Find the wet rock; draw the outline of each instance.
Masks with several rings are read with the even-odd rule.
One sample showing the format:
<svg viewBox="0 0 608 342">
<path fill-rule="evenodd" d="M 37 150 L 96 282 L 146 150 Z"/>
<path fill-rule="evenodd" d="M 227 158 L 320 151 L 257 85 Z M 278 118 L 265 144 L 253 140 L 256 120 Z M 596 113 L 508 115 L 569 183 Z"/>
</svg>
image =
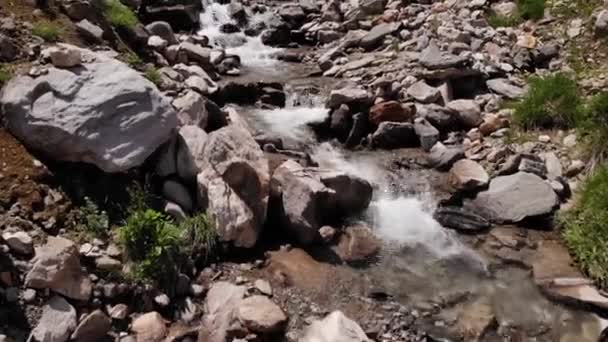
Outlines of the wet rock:
<svg viewBox="0 0 608 342">
<path fill-rule="evenodd" d="M 358 113 L 353 116 L 353 124 L 351 129 L 345 142 L 345 145 L 348 149 L 359 145 L 367 133 L 369 124 L 368 117 L 365 113 Z"/>
<path fill-rule="evenodd" d="M 54 237 L 50 236 L 45 245 L 36 251 L 36 255 L 33 261 L 33 267 L 27 274 L 25 280 L 25 286 L 37 289 L 43 289 L 47 288 L 52 290 L 67 297 L 78 300 L 85 301 L 89 299 L 92 291 L 92 285 L 88 276 L 82 271 L 79 256 L 78 249 L 72 241 L 59 237 Z"/>
<path fill-rule="evenodd" d="M 371 137 L 371 143 L 372 147 L 377 148 L 388 149 L 406 147 L 416 147 L 419 143 L 414 127 L 411 123 L 395 122 L 387 121 L 381 123 Z"/>
<path fill-rule="evenodd" d="M 270 300 L 267 296 L 255 296 L 249 297 L 241 301 L 236 309 L 236 316 L 241 323 L 250 331 L 263 334 L 280 332 L 285 330 L 288 318 L 281 308 Z"/>
<path fill-rule="evenodd" d="M 351 121 L 352 115 L 347 105 L 343 104 L 340 107 L 331 112 L 330 119 L 330 128 L 334 135 L 341 141 L 345 141 L 352 127 L 352 123 Z"/>
<path fill-rule="evenodd" d="M 79 73 L 64 69 L 50 68 L 47 74 L 34 78 L 27 76 L 17 76 L 5 86 L 0 101 L 9 130 L 26 145 L 58 160 L 92 163 L 107 172 L 121 172 L 140 165 L 163 143 L 168 140 L 177 122 L 175 113 L 167 101 L 150 81 L 123 63 L 83 49 L 81 53 L 95 58 L 95 62 L 86 64 L 79 68 Z M 117 107 L 121 108 L 121 112 L 116 112 Z"/>
<path fill-rule="evenodd" d="M 261 38 L 262 42 L 266 45 L 273 46 L 281 46 L 288 45 L 291 39 L 290 30 L 285 26 L 276 27 L 267 29 L 262 32 Z"/>
<path fill-rule="evenodd" d="M 549 297 L 565 304 L 574 304 L 583 307 L 591 308 L 605 313 L 608 309 L 608 297 L 603 294 L 594 285 L 591 280 L 583 278 L 570 277 L 568 278 L 559 278 L 537 279 L 537 283 L 540 287 L 542 292 Z"/>
<path fill-rule="evenodd" d="M 391 121 L 392 122 L 411 122 L 413 118 L 416 113 L 415 107 L 411 105 L 403 105 L 396 101 L 388 101 L 379 103 L 371 107 L 369 114 L 369 121 L 375 125 L 379 125 L 383 122 Z"/>
<path fill-rule="evenodd" d="M 76 311 L 66 300 L 59 296 L 53 296 L 46 304 L 43 308 L 41 317 L 37 325 L 33 330 L 30 337 L 33 341 L 48 342 L 63 342 L 68 341 L 70 335 L 77 325 L 77 315 Z"/>
<path fill-rule="evenodd" d="M 471 100 L 463 100 L 456 100 L 452 101 L 447 104 L 447 108 L 457 113 L 457 115 L 461 124 L 468 128 L 477 127 L 482 121 L 481 114 L 481 110 L 479 106 L 475 101 Z"/>
<path fill-rule="evenodd" d="M 283 4 L 278 11 L 279 16 L 289 24 L 292 28 L 296 28 L 300 26 L 305 18 L 306 18 L 306 14 L 305 14 L 303 9 L 297 4 Z"/>
<path fill-rule="evenodd" d="M 441 96 L 439 89 L 430 86 L 423 80 L 422 80 L 415 83 L 407 89 L 407 94 L 412 97 L 416 100 L 423 103 L 433 103 L 437 101 Z"/>
<path fill-rule="evenodd" d="M 527 218 L 543 216 L 550 214 L 555 210 L 559 203 L 558 197 L 553 190 L 550 185 L 541 178 L 533 174 L 523 172 L 519 172 L 515 174 L 507 176 L 502 176 L 495 178 L 490 182 L 489 189 L 480 193 L 471 203 L 473 207 L 481 210 L 480 214 L 497 223 L 514 223 L 519 222 Z"/>
<path fill-rule="evenodd" d="M 149 3 L 142 9 L 143 19 L 147 22 L 163 21 L 169 23 L 172 28 L 176 31 L 190 31 L 198 28 L 199 24 L 200 14 L 202 8 L 201 3 L 193 0 L 186 0 L 179 2 L 171 2 L 153 1 Z"/>
<path fill-rule="evenodd" d="M 155 35 L 160 37 L 164 40 L 170 45 L 178 44 L 178 42 L 171 26 L 169 23 L 161 21 L 156 21 L 150 23 L 145 26 L 146 30 L 152 35 Z"/>
<path fill-rule="evenodd" d="M 8 231 L 2 234 L 2 238 L 11 250 L 19 254 L 28 255 L 32 254 L 34 251 L 33 244 L 33 240 L 30 235 L 25 232 L 21 231 L 16 231 L 12 232 Z"/>
<path fill-rule="evenodd" d="M 111 330 L 111 319 L 100 310 L 95 310 L 84 318 L 78 325 L 71 338 L 78 342 L 99 341 Z"/>
<path fill-rule="evenodd" d="M 198 341 L 215 342 L 222 342 L 226 341 L 229 335 L 228 331 L 231 327 L 233 317 L 235 310 L 241 302 L 245 295 L 246 289 L 244 286 L 238 286 L 225 282 L 216 282 L 211 287 L 205 300 L 205 307 L 206 315 L 203 316 L 203 320 L 199 334 Z"/>
<path fill-rule="evenodd" d="M 440 132 L 429 122 L 423 118 L 420 118 L 415 120 L 414 126 L 415 132 L 420 142 L 421 147 L 426 151 L 430 151 L 433 146 L 438 142 L 440 136 Z"/>
<path fill-rule="evenodd" d="M 450 171 L 449 178 L 449 182 L 455 189 L 465 191 L 472 191 L 487 186 L 489 181 L 489 176 L 483 167 L 475 161 L 468 159 L 462 159 L 456 162 L 455 162 Z"/>
<path fill-rule="evenodd" d="M 328 99 L 326 104 L 328 108 L 334 109 L 339 108 L 342 104 L 346 104 L 350 107 L 364 105 L 369 105 L 371 102 L 371 94 L 363 88 L 357 87 L 348 86 L 343 88 L 331 91 Z"/>
<path fill-rule="evenodd" d="M 488 89 L 496 93 L 504 96 L 510 99 L 517 99 L 521 97 L 525 94 L 525 90 L 523 88 L 513 85 L 508 79 L 501 78 L 497 79 L 493 79 L 486 81 L 486 86 L 487 84 Z"/>
<path fill-rule="evenodd" d="M 76 24 L 76 28 L 79 34 L 86 40 L 93 43 L 98 44 L 103 43 L 103 36 L 104 32 L 102 28 L 92 23 L 86 19 L 84 19 L 77 23 Z"/>
<path fill-rule="evenodd" d="M 431 166 L 437 169 L 442 171 L 446 171 L 450 169 L 455 162 L 461 159 L 465 158 L 464 150 L 460 147 L 447 147 L 438 141 L 431 149 L 428 158 L 428 160 Z"/>
<path fill-rule="evenodd" d="M 43 55 L 49 57 L 54 67 L 61 68 L 70 68 L 78 66 L 82 63 L 81 49 L 67 44 L 62 44 L 48 48 L 42 52 Z"/>
<path fill-rule="evenodd" d="M 490 222 L 483 217 L 465 208 L 455 207 L 440 207 L 434 212 L 434 217 L 442 226 L 466 233 L 472 233 L 482 231 L 488 229 L 490 226 Z"/>
<path fill-rule="evenodd" d="M 137 338 L 137 342 L 158 342 L 162 341 L 168 332 L 165 321 L 158 312 L 152 311 L 142 315 L 133 320 L 131 327 L 131 331 L 135 333 Z"/>
<path fill-rule="evenodd" d="M 376 255 L 380 250 L 382 243 L 373 233 L 370 228 L 363 224 L 357 224 L 346 228 L 339 238 L 337 245 L 333 249 L 342 261 L 350 263 L 351 262 L 362 262 Z"/>
<path fill-rule="evenodd" d="M 322 320 L 313 322 L 305 331 L 304 336 L 299 340 L 302 342 L 316 342 L 320 341 L 327 342 L 372 342 L 368 338 L 363 330 L 358 324 L 347 317 L 340 311 L 334 311 Z"/>
<path fill-rule="evenodd" d="M 398 31 L 400 27 L 400 22 L 395 23 L 381 23 L 375 26 L 364 36 L 363 36 L 359 42 L 359 45 L 363 48 L 367 50 L 371 50 L 379 46 L 383 42 L 385 37 L 394 33 Z"/>
</svg>

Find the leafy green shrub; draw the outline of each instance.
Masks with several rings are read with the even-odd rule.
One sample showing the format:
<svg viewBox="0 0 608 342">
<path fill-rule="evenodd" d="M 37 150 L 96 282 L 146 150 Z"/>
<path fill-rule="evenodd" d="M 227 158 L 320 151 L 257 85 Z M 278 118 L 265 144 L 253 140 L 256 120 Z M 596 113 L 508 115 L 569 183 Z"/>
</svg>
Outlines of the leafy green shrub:
<svg viewBox="0 0 608 342">
<path fill-rule="evenodd" d="M 547 127 L 556 126 L 566 128 L 574 127 L 579 121 L 581 117 L 581 106 L 582 102 L 579 89 L 575 80 L 562 73 L 558 73 L 544 78 L 538 77 L 532 77 L 529 81 L 529 91 L 522 101 L 515 104 L 514 118 L 516 122 L 525 128 Z"/>
<path fill-rule="evenodd" d="M 215 252 L 217 236 L 215 228 L 205 213 L 200 213 L 185 219 L 179 223 L 179 226 L 182 230 L 187 232 L 188 244 L 190 246 L 188 251 L 190 255 L 201 257 L 205 263 Z"/>
<path fill-rule="evenodd" d="M 517 0 L 517 6 L 518 14 L 521 18 L 526 19 L 541 19 L 544 17 L 544 13 L 546 4 L 546 0 Z"/>
<path fill-rule="evenodd" d="M 43 39 L 48 42 L 54 42 L 58 41 L 60 36 L 63 32 L 63 28 L 56 23 L 48 21 L 41 21 L 34 24 L 32 30 L 32 34 L 37 36 Z"/>
<path fill-rule="evenodd" d="M 133 68 L 138 68 L 142 67 L 144 63 L 143 61 L 136 53 L 130 52 L 124 57 L 124 61 L 128 64 Z"/>
<path fill-rule="evenodd" d="M 600 166 L 584 183 L 581 188 L 576 206 L 560 216 L 559 220 L 563 228 L 562 234 L 566 244 L 584 272 L 594 279 L 603 287 L 608 286 L 608 238 L 608 169 Z"/>
<path fill-rule="evenodd" d="M 77 226 L 77 230 L 84 233 L 87 237 L 94 238 L 104 237 L 107 236 L 109 228 L 109 218 L 106 212 L 98 209 L 98 207 L 90 198 L 86 197 L 84 206 L 80 207 L 79 219 L 79 223 Z"/>
<path fill-rule="evenodd" d="M 12 72 L 8 69 L 2 66 L 0 66 L 0 88 L 12 78 Z"/>
<path fill-rule="evenodd" d="M 502 16 L 492 11 L 487 15 L 487 20 L 489 25 L 495 28 L 502 27 L 508 27 L 515 26 L 521 23 L 521 17 L 516 15 L 512 16 Z"/>
<path fill-rule="evenodd" d="M 162 82 L 162 77 L 159 71 L 154 67 L 151 67 L 147 69 L 145 73 L 145 77 L 157 86 L 160 86 Z"/>
<path fill-rule="evenodd" d="M 120 28 L 133 29 L 139 22 L 136 16 L 131 9 L 123 4 L 118 0 L 106 0 L 104 14 L 108 21 L 115 27 Z"/>
</svg>

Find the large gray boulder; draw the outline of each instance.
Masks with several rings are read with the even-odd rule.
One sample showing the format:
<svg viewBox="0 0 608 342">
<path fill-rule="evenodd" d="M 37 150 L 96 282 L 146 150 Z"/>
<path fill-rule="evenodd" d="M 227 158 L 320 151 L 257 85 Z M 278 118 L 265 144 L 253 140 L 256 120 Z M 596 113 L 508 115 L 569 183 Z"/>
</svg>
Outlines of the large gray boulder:
<svg viewBox="0 0 608 342">
<path fill-rule="evenodd" d="M 371 342 L 363 330 L 358 324 L 347 317 L 340 311 L 334 311 L 322 320 L 313 322 L 306 330 L 304 336 L 298 341 L 303 342 Z"/>
<path fill-rule="evenodd" d="M 498 223 L 515 223 L 521 221 L 526 218 L 543 216 L 550 214 L 556 209 L 559 204 L 558 197 L 550 185 L 541 178 L 533 174 L 523 172 L 519 172 L 512 175 L 496 177 L 490 182 L 489 189 L 480 193 L 470 204 L 475 208 L 481 211 L 482 214 L 491 220 Z"/>
<path fill-rule="evenodd" d="M 63 342 L 68 341 L 70 335 L 77 325 L 77 314 L 75 309 L 63 298 L 59 296 L 53 296 L 43 308 L 42 315 L 37 325 L 32 332 L 29 340 L 39 342 Z"/>
<path fill-rule="evenodd" d="M 80 48 L 83 59 L 92 61 L 81 66 L 64 69 L 49 67 L 48 73 L 38 77 L 18 76 L 8 82 L 0 96 L 0 103 L 9 130 L 27 146 L 58 160 L 90 163 L 107 172 L 121 172 L 139 166 L 163 143 L 168 140 L 177 123 L 175 111 L 154 85 L 139 73 L 118 60 Z"/>
<path fill-rule="evenodd" d="M 26 276 L 25 281 L 25 286 L 37 289 L 50 289 L 69 298 L 82 301 L 87 301 L 90 297 L 92 289 L 92 284 L 87 274 L 83 272 L 80 263 L 78 249 L 72 241 L 59 237 L 49 236 L 46 245 L 36 250 L 36 255 L 33 261 L 33 266 Z"/>
</svg>

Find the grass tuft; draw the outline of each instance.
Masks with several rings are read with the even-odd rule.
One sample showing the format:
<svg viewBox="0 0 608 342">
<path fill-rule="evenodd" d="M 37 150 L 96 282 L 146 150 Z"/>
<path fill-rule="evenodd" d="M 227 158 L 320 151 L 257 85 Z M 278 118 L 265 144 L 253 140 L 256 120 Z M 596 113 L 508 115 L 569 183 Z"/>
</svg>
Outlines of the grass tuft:
<svg viewBox="0 0 608 342">
<path fill-rule="evenodd" d="M 106 0 L 104 14 L 112 26 L 120 28 L 133 29 L 139 22 L 136 16 L 132 10 L 128 7 L 123 4 L 118 0 Z"/>
<path fill-rule="evenodd" d="M 41 21 L 34 24 L 32 30 L 32 34 L 39 37 L 43 39 L 47 42 L 55 42 L 59 40 L 59 38 L 63 32 L 63 28 L 58 24 L 54 22 L 48 21 Z"/>
<path fill-rule="evenodd" d="M 162 77 L 160 72 L 155 67 L 151 67 L 146 70 L 145 75 L 146 78 L 153 83 L 159 88 L 162 82 Z"/>
<path fill-rule="evenodd" d="M 85 204 L 80 208 L 78 218 L 78 223 L 76 227 L 76 230 L 84 235 L 84 237 L 89 239 L 107 237 L 109 230 L 109 218 L 106 212 L 99 209 L 97 205 L 89 198 L 85 196 Z"/>
<path fill-rule="evenodd" d="M 536 20 L 544 18 L 544 13 L 546 5 L 546 0 L 518 0 L 517 3 L 518 15 L 522 18 L 526 20 Z"/>
<path fill-rule="evenodd" d="M 586 274 L 595 280 L 602 287 L 608 287 L 608 239 L 608 195 L 608 169 L 604 166 L 597 168 L 593 174 L 586 180 L 579 191 L 576 206 L 572 209 L 560 215 L 559 221 L 563 229 L 562 235 L 575 260 Z"/>
<path fill-rule="evenodd" d="M 517 123 L 526 129 L 535 128 L 544 128 L 553 127 L 570 128 L 575 127 L 581 118 L 582 108 L 582 101 L 579 88 L 576 81 L 563 73 L 558 73 L 544 77 L 531 77 L 529 80 L 529 90 L 526 96 L 519 102 L 515 104 L 514 118 Z"/>
</svg>

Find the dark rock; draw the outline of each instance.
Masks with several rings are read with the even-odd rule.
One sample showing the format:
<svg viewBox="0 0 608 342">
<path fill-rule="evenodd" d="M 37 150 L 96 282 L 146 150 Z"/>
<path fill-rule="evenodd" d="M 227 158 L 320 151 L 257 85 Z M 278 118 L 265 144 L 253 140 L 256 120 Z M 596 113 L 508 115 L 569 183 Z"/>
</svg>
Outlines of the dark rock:
<svg viewBox="0 0 608 342">
<path fill-rule="evenodd" d="M 169 23 L 162 21 L 155 21 L 145 26 L 148 31 L 151 35 L 156 35 L 167 41 L 169 45 L 179 44 L 171 26 Z"/>
<path fill-rule="evenodd" d="M 368 131 L 369 127 L 369 123 L 367 114 L 362 113 L 358 113 L 353 116 L 353 124 L 351 129 L 345 142 L 345 146 L 348 148 L 352 148 L 360 144 L 362 140 L 366 135 Z"/>
<path fill-rule="evenodd" d="M 286 95 L 284 91 L 270 87 L 263 87 L 261 90 L 260 100 L 264 103 L 276 106 L 283 107 L 285 106 L 286 99 Z"/>
<path fill-rule="evenodd" d="M 17 47 L 13 41 L 8 37 L 6 35 L 0 34 L 0 60 L 7 62 L 11 62 L 17 58 L 19 52 Z"/>
<path fill-rule="evenodd" d="M 416 134 L 418 137 L 422 148 L 426 151 L 430 151 L 433 146 L 438 142 L 440 136 L 440 132 L 429 122 L 423 118 L 415 119 L 414 127 Z"/>
<path fill-rule="evenodd" d="M 240 28 L 235 24 L 230 23 L 221 24 L 219 28 L 220 32 L 225 33 L 227 34 L 240 32 Z"/>
<path fill-rule="evenodd" d="M 330 118 L 330 129 L 334 135 L 341 141 L 344 142 L 347 138 L 351 130 L 352 126 L 352 116 L 349 108 L 346 104 L 342 104 L 339 108 L 332 111 Z"/>
<path fill-rule="evenodd" d="M 281 6 L 278 12 L 279 16 L 292 28 L 298 28 L 303 22 L 306 17 L 303 9 L 297 4 L 285 4 Z"/>
<path fill-rule="evenodd" d="M 274 46 L 283 46 L 288 45 L 291 41 L 291 34 L 289 29 L 285 26 L 279 27 L 266 29 L 261 36 L 262 41 L 265 45 Z"/>
<path fill-rule="evenodd" d="M 466 233 L 475 233 L 487 229 L 491 226 L 489 221 L 482 216 L 474 213 L 464 208 L 450 206 L 448 207 L 440 207 L 434 212 L 434 217 L 442 226 Z"/>
<path fill-rule="evenodd" d="M 168 1 L 163 1 L 150 0 L 142 2 L 142 16 L 145 22 L 163 21 L 169 23 L 175 31 L 189 31 L 198 28 L 198 25 L 202 8 L 201 2 L 196 0 Z"/>
<path fill-rule="evenodd" d="M 456 113 L 449 109 L 435 104 L 428 104 L 430 105 L 417 106 L 417 112 L 419 116 L 427 120 L 436 128 L 441 132 L 445 133 L 454 130 L 456 125 Z"/>
<path fill-rule="evenodd" d="M 387 121 L 381 123 L 371 137 L 371 147 L 388 149 L 406 147 L 416 147 L 419 143 L 414 127 L 411 123 L 404 123 Z"/>
<path fill-rule="evenodd" d="M 104 32 L 102 28 L 90 22 L 86 19 L 84 19 L 75 25 L 78 33 L 82 35 L 84 39 L 92 43 L 98 44 L 103 42 L 103 36 Z"/>
</svg>

